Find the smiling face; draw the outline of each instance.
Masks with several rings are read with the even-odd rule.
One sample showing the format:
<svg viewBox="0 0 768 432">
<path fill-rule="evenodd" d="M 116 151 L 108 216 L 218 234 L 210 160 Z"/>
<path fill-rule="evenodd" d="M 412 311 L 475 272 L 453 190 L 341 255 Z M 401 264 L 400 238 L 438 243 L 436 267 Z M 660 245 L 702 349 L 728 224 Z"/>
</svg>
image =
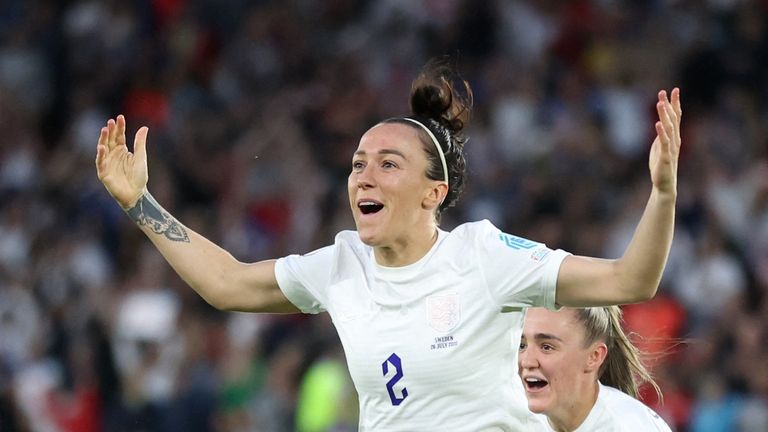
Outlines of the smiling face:
<svg viewBox="0 0 768 432">
<path fill-rule="evenodd" d="M 428 161 L 417 130 L 412 127 L 397 123 L 383 123 L 372 128 L 363 135 L 352 161 L 352 170 L 348 179 L 348 192 L 351 209 L 361 240 L 369 246 L 388 248 L 405 247 L 433 238 L 435 225 L 435 210 L 448 189 L 444 182 L 427 179 L 426 174 Z"/>
<path fill-rule="evenodd" d="M 585 330 L 577 320 L 575 310 L 567 308 L 556 312 L 541 308 L 532 308 L 527 311 L 520 345 L 518 364 L 520 376 L 524 385 L 529 408 L 532 412 L 546 414 L 550 419 L 567 424 L 576 421 L 575 428 L 585 418 L 594 403 L 597 393 L 597 374 L 607 352 L 604 342 L 597 342 L 584 346 Z"/>
</svg>

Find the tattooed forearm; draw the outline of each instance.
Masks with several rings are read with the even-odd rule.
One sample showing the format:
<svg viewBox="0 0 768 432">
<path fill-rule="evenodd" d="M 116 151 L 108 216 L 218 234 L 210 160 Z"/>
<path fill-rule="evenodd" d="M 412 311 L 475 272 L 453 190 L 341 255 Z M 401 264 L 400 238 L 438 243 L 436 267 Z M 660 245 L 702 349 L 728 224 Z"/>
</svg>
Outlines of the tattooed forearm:
<svg viewBox="0 0 768 432">
<path fill-rule="evenodd" d="M 174 218 L 162 209 L 149 192 L 145 192 L 137 202 L 135 206 L 127 211 L 128 216 L 140 226 L 148 226 L 154 233 L 163 235 L 170 240 L 189 243 L 190 241 L 186 231 L 182 225 Z"/>
</svg>

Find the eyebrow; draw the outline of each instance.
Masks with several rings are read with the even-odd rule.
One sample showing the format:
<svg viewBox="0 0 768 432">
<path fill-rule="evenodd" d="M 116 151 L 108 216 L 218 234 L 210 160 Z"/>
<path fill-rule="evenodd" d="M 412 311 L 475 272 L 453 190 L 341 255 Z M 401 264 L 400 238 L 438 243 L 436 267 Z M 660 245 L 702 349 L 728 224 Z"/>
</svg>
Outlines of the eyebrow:
<svg viewBox="0 0 768 432">
<path fill-rule="evenodd" d="M 533 336 L 535 340 L 556 340 L 562 342 L 562 339 L 556 336 L 551 334 L 541 333 L 537 333 Z"/>
<path fill-rule="evenodd" d="M 403 153 L 397 150 L 393 149 L 382 149 L 378 151 L 378 155 L 389 154 L 395 155 L 399 156 L 405 160 L 407 160 L 407 159 Z M 356 155 L 366 155 L 367 153 L 363 150 L 358 150 L 353 154 Z"/>
</svg>

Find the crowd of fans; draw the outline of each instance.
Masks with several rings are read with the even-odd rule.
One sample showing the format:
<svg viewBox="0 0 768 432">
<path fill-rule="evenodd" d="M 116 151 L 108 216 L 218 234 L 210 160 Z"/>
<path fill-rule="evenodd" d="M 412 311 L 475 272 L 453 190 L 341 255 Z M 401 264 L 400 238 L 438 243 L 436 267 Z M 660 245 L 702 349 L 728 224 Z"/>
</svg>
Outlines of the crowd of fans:
<svg viewBox="0 0 768 432">
<path fill-rule="evenodd" d="M 464 221 L 488 218 L 504 230 L 579 254 L 614 257 L 625 248 L 651 188 L 647 165 L 658 89 L 682 88 L 683 127 L 676 236 L 668 267 L 655 300 L 625 307 L 626 325 L 634 333 L 665 395 L 663 403 L 647 392 L 644 399 L 678 431 L 768 431 L 768 50 L 768 3 L 762 0 L 544 1 L 398 0 L 106 0 L 3 0 L 0 4 L 0 431 L 350 431 L 356 428 L 356 402 L 335 331 L 327 316 L 263 315 L 218 312 L 204 302 L 180 280 L 98 183 L 93 162 L 99 129 L 109 117 L 125 113 L 131 137 L 140 125 L 149 125 L 150 190 L 160 203 L 182 221 L 246 262 L 306 252 L 331 242 L 336 231 L 354 228 L 345 190 L 351 155 L 362 133 L 381 119 L 406 113 L 410 82 L 428 58 L 449 53 L 475 91 L 475 109 L 467 146 L 470 178 L 461 204 L 444 214 L 444 230 Z"/>
</svg>

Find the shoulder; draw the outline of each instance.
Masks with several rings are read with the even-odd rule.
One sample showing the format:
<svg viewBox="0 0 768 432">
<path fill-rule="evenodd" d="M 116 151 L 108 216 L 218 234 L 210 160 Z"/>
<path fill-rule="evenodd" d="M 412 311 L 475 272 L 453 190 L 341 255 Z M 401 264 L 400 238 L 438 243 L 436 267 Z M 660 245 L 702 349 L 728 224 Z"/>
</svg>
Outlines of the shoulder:
<svg viewBox="0 0 768 432">
<path fill-rule="evenodd" d="M 345 245 L 353 247 L 364 247 L 365 245 L 360 239 L 358 232 L 353 230 L 344 230 L 337 233 L 334 239 L 334 245 Z"/>
<path fill-rule="evenodd" d="M 451 234 L 464 235 L 476 233 L 493 232 L 501 232 L 493 223 L 486 219 L 482 219 L 484 220 L 470 222 L 466 222 L 459 225 L 451 231 Z"/>
<path fill-rule="evenodd" d="M 335 236 L 334 243 L 331 247 L 335 258 L 340 261 L 347 261 L 351 259 L 355 261 L 365 262 L 372 253 L 372 248 L 361 241 L 358 231 L 346 230 L 345 231 L 341 231 Z"/>
<path fill-rule="evenodd" d="M 466 243 L 470 241 L 476 241 L 491 238 L 498 238 L 503 232 L 489 221 L 485 219 L 484 220 L 464 223 L 456 227 L 448 233 L 448 238 L 458 240 Z"/>
<path fill-rule="evenodd" d="M 467 237 L 473 237 L 483 239 L 490 239 L 505 245 L 510 248 L 515 249 L 530 249 L 537 246 L 544 246 L 539 242 L 531 240 L 505 232 L 486 219 L 478 221 L 465 223 L 455 228 L 451 233 L 453 235 Z"/>
<path fill-rule="evenodd" d="M 333 243 L 306 253 L 288 255 L 282 258 L 278 259 L 278 263 L 282 265 L 289 263 L 296 265 L 300 263 L 305 264 L 315 263 L 316 266 L 329 268 L 332 262 L 340 259 L 344 260 L 354 256 L 365 256 L 367 246 L 361 242 L 357 231 L 346 230 L 336 234 Z"/>
<path fill-rule="evenodd" d="M 456 227 L 448 237 L 460 242 L 466 247 L 475 247 L 485 251 L 490 254 L 494 255 L 501 251 L 504 252 L 505 259 L 518 256 L 520 257 L 529 256 L 535 261 L 540 261 L 549 254 L 550 251 L 545 244 L 507 233 L 503 231 L 488 220 L 482 220 L 480 221 L 465 223 Z"/>
<path fill-rule="evenodd" d="M 670 431 L 669 427 L 666 423 L 658 414 L 645 404 L 629 395 L 615 388 L 607 386 L 601 384 L 598 401 L 602 403 L 616 423 L 625 427 L 631 426 L 633 430 L 644 431 Z"/>
<path fill-rule="evenodd" d="M 341 231 L 336 235 L 333 243 L 306 253 L 288 255 L 277 260 L 275 264 L 275 274 L 281 287 L 290 285 L 291 283 L 296 282 L 304 286 L 325 286 L 345 277 L 349 277 L 350 273 L 365 271 L 369 247 L 362 243 L 356 231 Z"/>
<path fill-rule="evenodd" d="M 616 388 L 602 384 L 600 384 L 600 391 L 598 399 L 608 407 L 613 408 L 629 410 L 636 409 L 639 407 L 646 407 L 643 403 L 631 396 L 623 392 Z"/>
<path fill-rule="evenodd" d="M 493 242 L 498 242 L 499 234 L 502 232 L 486 219 L 480 221 L 463 223 L 445 234 L 440 247 L 440 254 L 448 253 L 457 257 L 461 260 L 467 260 L 475 256 L 475 252 L 481 252 L 493 248 Z"/>
</svg>

